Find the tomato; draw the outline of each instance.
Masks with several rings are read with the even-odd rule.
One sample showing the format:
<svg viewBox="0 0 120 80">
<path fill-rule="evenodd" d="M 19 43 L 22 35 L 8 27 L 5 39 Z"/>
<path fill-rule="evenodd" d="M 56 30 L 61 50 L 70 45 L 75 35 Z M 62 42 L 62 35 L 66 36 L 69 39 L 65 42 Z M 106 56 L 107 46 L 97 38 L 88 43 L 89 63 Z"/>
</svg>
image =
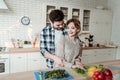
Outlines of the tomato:
<svg viewBox="0 0 120 80">
<path fill-rule="evenodd" d="M 106 68 L 104 71 L 104 74 L 108 76 L 111 76 L 112 78 L 112 74 L 111 70 Z"/>
<path fill-rule="evenodd" d="M 113 77 L 107 76 L 105 76 L 105 80 L 113 80 Z"/>
<path fill-rule="evenodd" d="M 92 78 L 94 79 L 92 80 L 105 80 L 105 76 L 104 73 L 99 71 L 95 71 Z"/>
<path fill-rule="evenodd" d="M 101 80 L 105 80 L 105 78 L 104 73 L 100 72 L 99 76 L 98 74 L 98 79 Z"/>
<path fill-rule="evenodd" d="M 113 76 L 111 70 L 106 68 L 104 71 L 105 77 L 106 80 L 112 80 Z"/>
</svg>

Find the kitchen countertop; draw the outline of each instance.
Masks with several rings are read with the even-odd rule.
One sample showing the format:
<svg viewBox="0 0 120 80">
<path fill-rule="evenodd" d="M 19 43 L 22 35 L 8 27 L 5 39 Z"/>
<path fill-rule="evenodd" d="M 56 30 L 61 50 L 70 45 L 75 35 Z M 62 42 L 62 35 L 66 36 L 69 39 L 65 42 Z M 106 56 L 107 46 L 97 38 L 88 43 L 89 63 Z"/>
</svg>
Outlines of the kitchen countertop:
<svg viewBox="0 0 120 80">
<path fill-rule="evenodd" d="M 100 47 L 83 47 L 82 50 L 86 50 L 93 49 L 108 49 L 113 48 L 117 48 L 117 46 L 105 47 L 107 46 L 102 46 Z"/>
<path fill-rule="evenodd" d="M 40 52 L 40 50 L 37 46 L 36 48 L 9 48 L 8 51 L 2 52 L 0 52 L 0 54 L 3 53 L 24 53 L 29 52 L 27 53 L 32 52 Z M 116 48 L 118 47 L 107 47 L 104 46 L 100 47 L 86 47 L 82 48 L 82 50 L 86 50 L 97 49 L 105 49 Z"/>
<path fill-rule="evenodd" d="M 40 52 L 40 49 L 38 48 L 9 48 L 9 51 L 5 52 L 0 52 L 1 53 L 20 53 L 33 52 Z"/>
<path fill-rule="evenodd" d="M 30 71 L 28 72 L 23 72 L 15 73 L 4 75 L 0 75 L 0 80 L 35 80 L 34 77 L 33 72 L 36 72 L 34 71 Z M 96 64 L 102 64 L 106 66 L 110 65 L 115 66 L 116 66 L 120 67 L 120 60 L 110 60 L 112 61 L 108 61 L 93 63 Z M 86 78 L 85 77 L 81 77 L 79 76 L 73 71 L 69 68 L 65 68 L 74 78 L 74 80 L 86 80 Z M 120 70 L 112 70 L 112 72 L 115 76 L 115 74 L 120 74 Z M 38 69 L 38 71 L 39 71 L 39 70 Z"/>
</svg>

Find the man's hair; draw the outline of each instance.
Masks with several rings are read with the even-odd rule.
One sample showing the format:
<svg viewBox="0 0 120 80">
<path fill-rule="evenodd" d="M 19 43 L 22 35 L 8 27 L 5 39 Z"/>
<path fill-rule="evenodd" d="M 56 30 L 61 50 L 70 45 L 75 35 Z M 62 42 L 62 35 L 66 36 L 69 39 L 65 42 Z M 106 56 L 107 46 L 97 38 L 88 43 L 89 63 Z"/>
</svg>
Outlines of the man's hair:
<svg viewBox="0 0 120 80">
<path fill-rule="evenodd" d="M 58 21 L 62 21 L 64 19 L 64 15 L 62 11 L 57 9 L 56 10 L 52 10 L 49 15 L 49 20 L 50 18 L 51 22 Z"/>
</svg>

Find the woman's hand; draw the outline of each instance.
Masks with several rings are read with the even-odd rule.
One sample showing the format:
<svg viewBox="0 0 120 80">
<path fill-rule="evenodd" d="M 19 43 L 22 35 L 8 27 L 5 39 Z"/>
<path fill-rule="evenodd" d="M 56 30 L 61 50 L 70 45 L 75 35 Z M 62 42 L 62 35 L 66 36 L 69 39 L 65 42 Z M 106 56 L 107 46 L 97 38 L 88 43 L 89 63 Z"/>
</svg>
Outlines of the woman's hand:
<svg viewBox="0 0 120 80">
<path fill-rule="evenodd" d="M 84 66 L 80 61 L 76 60 L 75 63 L 76 67 L 81 69 L 85 70 Z"/>
</svg>

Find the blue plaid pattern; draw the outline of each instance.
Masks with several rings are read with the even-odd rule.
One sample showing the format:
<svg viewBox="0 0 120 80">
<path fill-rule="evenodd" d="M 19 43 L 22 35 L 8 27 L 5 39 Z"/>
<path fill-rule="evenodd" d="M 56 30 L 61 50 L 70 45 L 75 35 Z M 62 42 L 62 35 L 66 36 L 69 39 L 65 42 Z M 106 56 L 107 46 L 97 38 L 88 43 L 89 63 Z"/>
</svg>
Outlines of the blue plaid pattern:
<svg viewBox="0 0 120 80">
<path fill-rule="evenodd" d="M 47 51 L 52 54 L 55 55 L 55 31 L 52 25 L 48 25 L 50 26 L 45 27 L 42 31 L 40 35 L 40 51 L 43 56 L 45 55 L 43 54 Z M 54 66 L 54 61 L 51 59 L 46 59 L 48 69 L 49 68 L 53 68 Z M 67 34 L 66 33 L 65 29 L 63 27 L 62 32 L 63 30 L 63 35 Z"/>
</svg>

